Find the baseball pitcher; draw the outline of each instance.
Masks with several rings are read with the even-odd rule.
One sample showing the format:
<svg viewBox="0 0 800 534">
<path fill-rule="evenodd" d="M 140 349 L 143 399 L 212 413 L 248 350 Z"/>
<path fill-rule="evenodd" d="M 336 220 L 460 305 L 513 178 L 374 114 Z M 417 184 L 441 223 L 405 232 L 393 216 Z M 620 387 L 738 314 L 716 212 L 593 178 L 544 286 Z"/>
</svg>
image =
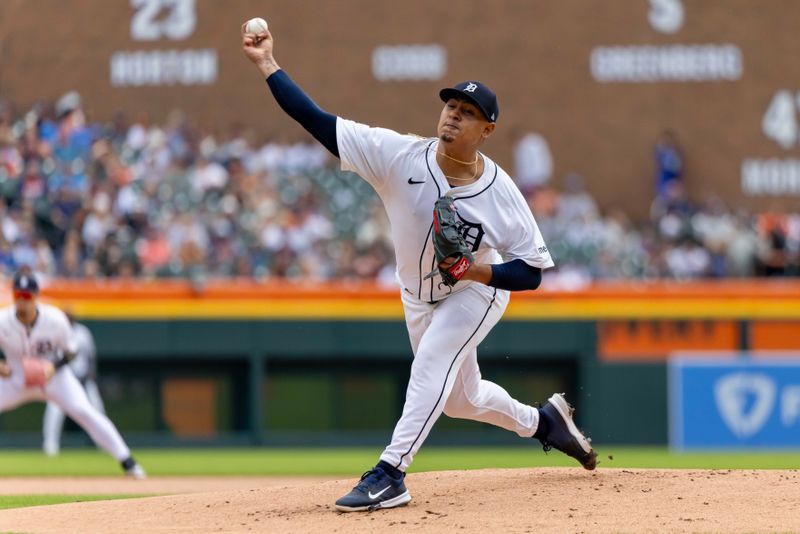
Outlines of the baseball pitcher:
<svg viewBox="0 0 800 534">
<path fill-rule="evenodd" d="M 537 289 L 542 270 L 554 264 L 526 201 L 509 176 L 479 148 L 495 130 L 500 111 L 495 94 L 484 84 L 473 79 L 439 91 L 443 106 L 437 122 L 436 137 L 422 138 L 361 124 L 335 116 L 319 108 L 278 65 L 273 55 L 274 39 L 268 28 L 251 34 L 242 26 L 243 53 L 257 66 L 279 106 L 341 161 L 341 169 L 356 172 L 374 188 L 388 213 L 397 262 L 397 276 L 414 358 L 403 411 L 391 437 L 376 466 L 365 473 L 352 491 L 335 502 L 336 509 L 345 512 L 404 506 L 412 499 L 404 483 L 405 472 L 440 414 L 486 422 L 540 441 L 546 449 L 555 448 L 577 459 L 587 469 L 595 469 L 596 455 L 588 439 L 574 426 L 572 409 L 561 394 L 554 394 L 541 409 L 519 402 L 499 386 L 481 378 L 476 349 L 504 313 L 511 291 Z"/>
</svg>

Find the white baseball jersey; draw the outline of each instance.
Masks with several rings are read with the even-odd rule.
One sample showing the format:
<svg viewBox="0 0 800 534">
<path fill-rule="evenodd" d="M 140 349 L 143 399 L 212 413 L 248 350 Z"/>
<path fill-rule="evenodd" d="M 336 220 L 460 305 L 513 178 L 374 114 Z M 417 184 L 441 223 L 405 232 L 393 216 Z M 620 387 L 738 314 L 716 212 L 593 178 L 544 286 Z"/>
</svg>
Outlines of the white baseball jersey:
<svg viewBox="0 0 800 534">
<path fill-rule="evenodd" d="M 79 323 L 75 323 L 70 327 L 72 328 L 76 350 L 75 357 L 69 364 L 78 379 L 82 381 L 94 373 L 96 365 L 96 347 L 91 333 L 85 325 Z"/>
<path fill-rule="evenodd" d="M 104 414 L 92 406 L 83 387 L 68 366 L 62 367 L 43 387 L 25 386 L 22 359 L 26 356 L 38 357 L 57 362 L 63 352 L 75 353 L 78 349 L 71 325 L 62 311 L 50 305 L 37 303 L 38 316 L 30 328 L 24 325 L 17 319 L 15 307 L 10 306 L 0 310 L 0 346 L 11 369 L 11 377 L 0 379 L 0 413 L 32 401 L 53 402 L 84 429 L 97 444 L 121 462 L 130 457 L 130 451 L 114 425 Z"/>
<path fill-rule="evenodd" d="M 477 357 L 477 347 L 501 317 L 509 301 L 509 292 L 470 281 L 459 281 L 452 290 L 440 282 L 440 277 L 423 280 L 436 266 L 432 237 L 434 202 L 444 195 L 454 198 L 458 216 L 464 225 L 462 232 L 478 263 L 492 264 L 520 259 L 532 266 L 546 268 L 554 265 L 528 204 L 508 175 L 485 155 L 484 173 L 474 183 L 451 188 L 436 161 L 438 139 L 425 139 L 337 118 L 337 139 L 342 169 L 356 172 L 375 188 L 388 214 L 397 261 L 397 276 L 403 288 L 404 311 L 414 356 L 403 412 L 395 427 L 391 442 L 381 455 L 381 459 L 402 471 L 406 470 L 436 421 L 443 412 L 451 416 L 487 422 L 529 437 L 535 433 L 539 421 L 537 409 L 514 400 L 502 387 L 481 378 Z"/>
<path fill-rule="evenodd" d="M 63 352 L 75 352 L 77 347 L 71 326 L 65 314 L 60 310 L 50 305 L 37 303 L 38 315 L 30 330 L 17 319 L 15 308 L 10 306 L 0 310 L 0 349 L 4 354 L 12 372 L 11 380 L 21 384 L 25 381 L 22 360 L 25 355 L 47 359 L 53 362 L 58 361 Z"/>
<path fill-rule="evenodd" d="M 484 172 L 474 183 L 452 188 L 435 160 L 439 139 L 404 135 L 384 128 L 375 128 L 337 117 L 337 138 L 342 170 L 355 172 L 372 185 L 382 200 L 390 222 L 397 263 L 398 278 L 405 291 L 423 301 L 434 302 L 460 291 L 475 282 L 461 281 L 451 290 L 443 284 L 438 276 L 428 280 L 423 278 L 437 267 L 432 241 L 433 207 L 437 198 L 447 195 L 454 198 L 458 216 L 463 223 L 466 241 L 472 248 L 476 262 L 492 264 L 521 259 L 533 267 L 548 268 L 554 265 L 538 226 L 524 198 L 506 172 L 484 154 Z"/>
</svg>

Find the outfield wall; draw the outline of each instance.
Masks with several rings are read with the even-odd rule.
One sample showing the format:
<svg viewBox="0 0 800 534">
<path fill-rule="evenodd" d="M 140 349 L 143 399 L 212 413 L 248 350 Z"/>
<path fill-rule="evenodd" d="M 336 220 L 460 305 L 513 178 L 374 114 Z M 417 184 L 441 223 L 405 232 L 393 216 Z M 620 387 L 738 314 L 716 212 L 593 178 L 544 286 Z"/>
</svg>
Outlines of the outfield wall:
<svg viewBox="0 0 800 534">
<path fill-rule="evenodd" d="M 152 283 L 109 283 L 61 282 L 45 290 L 45 299 L 73 310 L 94 331 L 100 356 L 100 383 L 110 415 L 131 442 L 142 444 L 259 444 L 384 443 L 402 406 L 411 357 L 397 292 L 368 285 L 293 286 L 231 281 L 212 282 L 202 288 L 176 281 Z M 796 334 L 800 316 L 800 283 L 728 283 L 676 285 L 600 285 L 580 291 L 543 291 L 514 295 L 505 317 L 479 348 L 483 376 L 501 384 L 523 402 L 543 401 L 552 391 L 565 391 L 577 405 L 579 422 L 599 443 L 666 444 L 668 435 L 666 357 L 676 350 L 798 349 Z M 42 407 L 34 404 L 0 416 L 0 445 L 37 445 Z M 451 443 L 514 443 L 514 437 L 482 425 L 442 418 L 430 440 Z M 72 437 L 74 442 L 85 443 L 85 436 Z"/>
<path fill-rule="evenodd" d="M 258 72 L 241 56 L 239 26 L 253 16 L 265 16 L 275 36 L 277 61 L 322 107 L 339 116 L 400 131 L 432 136 L 441 107 L 438 89 L 462 80 L 479 79 L 497 91 L 501 109 L 497 131 L 486 143 L 486 152 L 511 172 L 512 148 L 521 134 L 536 130 L 550 146 L 556 182 L 570 171 L 585 175 L 587 188 L 603 209 L 621 209 L 638 218 L 646 216 L 654 192 L 653 147 L 662 131 L 673 130 L 685 150 L 685 183 L 693 199 L 721 196 L 729 205 L 757 210 L 793 209 L 800 194 L 800 152 L 797 96 L 800 89 L 800 63 L 795 59 L 800 40 L 795 21 L 800 20 L 800 3 L 793 0 L 493 0 L 462 0 L 457 7 L 433 1 L 375 2 L 340 0 L 336 2 L 172 0 L 107 1 L 7 0 L 0 2 L 0 92 L 24 112 L 41 98 L 55 100 L 69 90 L 78 90 L 90 120 L 108 121 L 121 111 L 131 119 L 163 124 L 173 109 L 181 109 L 199 128 L 221 132 L 244 127 L 260 138 L 300 138 L 306 133 L 274 104 Z M 43 27 L 59 46 L 58 53 L 28 43 Z"/>
</svg>

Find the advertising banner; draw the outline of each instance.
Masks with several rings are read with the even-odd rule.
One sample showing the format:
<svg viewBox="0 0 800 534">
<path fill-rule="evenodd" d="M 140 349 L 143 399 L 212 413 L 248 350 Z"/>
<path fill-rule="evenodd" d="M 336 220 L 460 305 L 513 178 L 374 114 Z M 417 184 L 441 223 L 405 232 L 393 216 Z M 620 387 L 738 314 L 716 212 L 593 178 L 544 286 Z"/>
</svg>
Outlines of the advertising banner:
<svg viewBox="0 0 800 534">
<path fill-rule="evenodd" d="M 799 354 L 778 357 L 744 354 L 727 358 L 701 358 L 680 354 L 670 358 L 668 375 L 669 389 L 670 447 L 677 449 L 728 448 L 800 448 L 800 352 Z"/>
</svg>

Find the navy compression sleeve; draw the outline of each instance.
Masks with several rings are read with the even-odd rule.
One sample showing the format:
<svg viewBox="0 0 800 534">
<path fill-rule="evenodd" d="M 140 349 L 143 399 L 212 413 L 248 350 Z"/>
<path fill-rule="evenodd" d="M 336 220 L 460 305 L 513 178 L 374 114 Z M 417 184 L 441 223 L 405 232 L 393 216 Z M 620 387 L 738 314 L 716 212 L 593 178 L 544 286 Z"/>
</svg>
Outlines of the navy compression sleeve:
<svg viewBox="0 0 800 534">
<path fill-rule="evenodd" d="M 338 158 L 339 154 L 336 133 L 336 123 L 337 117 L 323 110 L 312 100 L 303 91 L 283 70 L 279 70 L 267 78 L 267 83 L 276 101 L 285 112 L 302 126 L 329 151 Z"/>
<path fill-rule="evenodd" d="M 528 290 L 532 290 L 538 288 L 542 279 L 542 269 L 530 266 L 524 261 L 520 259 L 516 259 L 506 263 L 491 265 L 492 273 L 491 279 L 488 285 L 500 289 L 513 291 Z"/>
</svg>

